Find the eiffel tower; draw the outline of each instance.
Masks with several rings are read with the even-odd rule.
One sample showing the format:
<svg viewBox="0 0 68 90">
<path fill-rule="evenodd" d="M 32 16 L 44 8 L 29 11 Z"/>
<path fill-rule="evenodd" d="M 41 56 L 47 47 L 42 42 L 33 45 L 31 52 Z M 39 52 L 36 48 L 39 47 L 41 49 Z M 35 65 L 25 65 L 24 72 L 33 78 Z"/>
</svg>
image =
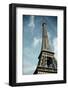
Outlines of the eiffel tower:
<svg viewBox="0 0 68 90">
<path fill-rule="evenodd" d="M 51 51 L 49 43 L 48 35 L 47 30 L 47 23 L 44 21 L 45 19 L 42 21 L 42 45 L 40 54 L 38 58 L 39 59 L 37 67 L 34 73 L 35 74 L 39 74 L 52 73 L 57 73 L 57 62 L 54 56 L 55 53 L 52 51 Z"/>
</svg>

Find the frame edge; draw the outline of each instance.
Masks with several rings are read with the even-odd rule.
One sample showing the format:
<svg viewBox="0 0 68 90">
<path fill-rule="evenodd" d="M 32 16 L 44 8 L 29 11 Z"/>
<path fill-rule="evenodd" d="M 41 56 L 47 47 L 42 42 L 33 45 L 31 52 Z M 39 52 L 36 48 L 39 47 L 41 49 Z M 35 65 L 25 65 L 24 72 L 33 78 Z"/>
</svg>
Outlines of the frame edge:
<svg viewBox="0 0 68 90">
<path fill-rule="evenodd" d="M 15 86 L 16 84 L 16 19 L 15 16 L 16 18 L 15 14 L 16 16 L 16 12 L 15 8 L 16 10 L 15 5 L 11 4 L 9 4 L 9 85 L 11 86 Z"/>
</svg>

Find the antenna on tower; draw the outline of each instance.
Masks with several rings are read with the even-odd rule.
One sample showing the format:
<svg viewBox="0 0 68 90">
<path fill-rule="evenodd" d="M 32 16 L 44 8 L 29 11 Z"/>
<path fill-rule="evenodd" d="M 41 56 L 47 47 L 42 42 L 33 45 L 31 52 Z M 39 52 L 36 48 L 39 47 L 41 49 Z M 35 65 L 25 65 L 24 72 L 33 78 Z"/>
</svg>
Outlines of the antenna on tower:
<svg viewBox="0 0 68 90">
<path fill-rule="evenodd" d="M 47 23 L 47 21 L 45 16 L 42 16 L 42 23 L 48 24 Z"/>
</svg>

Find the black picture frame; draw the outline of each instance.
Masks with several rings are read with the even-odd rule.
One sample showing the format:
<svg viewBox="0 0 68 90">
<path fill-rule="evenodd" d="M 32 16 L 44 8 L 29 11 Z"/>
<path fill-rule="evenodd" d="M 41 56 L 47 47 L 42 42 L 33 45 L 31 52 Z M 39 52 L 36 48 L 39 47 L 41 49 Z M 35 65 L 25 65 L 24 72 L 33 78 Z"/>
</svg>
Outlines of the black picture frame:
<svg viewBox="0 0 68 90">
<path fill-rule="evenodd" d="M 66 83 L 66 7 L 64 6 L 57 6 L 43 5 L 39 5 L 25 4 L 19 4 L 13 3 L 9 5 L 9 85 L 12 86 L 21 86 L 34 85 L 38 85 L 49 84 L 53 84 Z M 16 83 L 16 8 L 19 8 L 17 7 L 22 8 L 35 8 L 39 9 L 37 8 L 42 9 L 49 9 L 53 10 L 51 9 L 57 10 L 61 10 L 59 11 L 63 10 L 64 14 L 63 12 L 64 18 L 63 16 L 64 24 L 64 32 L 63 30 L 64 36 L 63 40 L 64 44 L 63 42 L 64 45 L 63 50 L 64 50 L 63 55 L 64 53 L 63 59 L 64 57 L 63 64 L 64 62 L 63 75 L 63 80 L 51 81 L 44 81 L 36 82 L 32 82 L 22 83 L 24 82 L 20 83 Z"/>
</svg>

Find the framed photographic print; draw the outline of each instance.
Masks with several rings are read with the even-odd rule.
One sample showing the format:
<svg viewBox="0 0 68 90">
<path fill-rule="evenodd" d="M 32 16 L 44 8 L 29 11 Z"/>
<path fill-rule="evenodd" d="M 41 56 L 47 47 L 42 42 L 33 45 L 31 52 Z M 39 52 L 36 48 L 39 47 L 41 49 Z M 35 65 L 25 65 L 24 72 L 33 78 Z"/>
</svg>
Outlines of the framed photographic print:
<svg viewBox="0 0 68 90">
<path fill-rule="evenodd" d="M 34 85 L 51 84 L 67 83 L 66 82 L 66 7 L 64 6 L 56 6 L 38 5 L 20 4 L 10 4 L 9 7 L 9 85 L 14 86 L 19 86 Z"/>
</svg>

